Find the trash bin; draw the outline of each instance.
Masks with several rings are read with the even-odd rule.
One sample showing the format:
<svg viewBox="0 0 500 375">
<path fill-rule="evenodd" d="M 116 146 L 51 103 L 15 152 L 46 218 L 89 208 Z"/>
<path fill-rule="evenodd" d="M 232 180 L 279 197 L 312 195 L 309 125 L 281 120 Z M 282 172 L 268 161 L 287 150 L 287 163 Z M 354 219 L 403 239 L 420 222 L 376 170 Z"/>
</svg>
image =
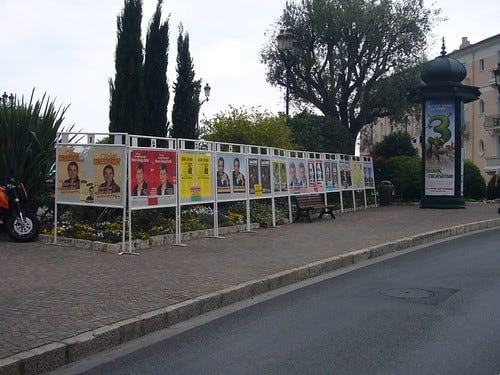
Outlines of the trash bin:
<svg viewBox="0 0 500 375">
<path fill-rule="evenodd" d="M 381 181 L 378 187 L 378 191 L 380 203 L 382 205 L 389 205 L 391 201 L 393 192 L 393 185 L 390 181 L 384 180 L 385 181 Z"/>
</svg>

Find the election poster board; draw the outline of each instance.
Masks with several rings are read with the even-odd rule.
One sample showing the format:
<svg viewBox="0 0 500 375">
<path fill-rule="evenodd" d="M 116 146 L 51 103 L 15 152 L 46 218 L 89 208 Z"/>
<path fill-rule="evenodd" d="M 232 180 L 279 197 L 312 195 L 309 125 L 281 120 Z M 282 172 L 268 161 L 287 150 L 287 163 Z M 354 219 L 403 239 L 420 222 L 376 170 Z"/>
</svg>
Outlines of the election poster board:
<svg viewBox="0 0 500 375">
<path fill-rule="evenodd" d="M 205 202 L 213 200 L 212 181 L 212 156 L 209 154 L 182 152 L 179 155 L 179 179 L 180 187 L 179 187 L 181 203 L 198 202 Z"/>
<path fill-rule="evenodd" d="M 126 176 L 126 147 L 117 146 L 85 145 L 58 145 L 56 152 L 56 199 L 58 203 L 79 204 L 93 204 L 101 206 L 125 206 L 125 196 L 124 196 Z"/>
<path fill-rule="evenodd" d="M 340 181 L 341 189 L 351 189 L 352 187 L 352 177 L 351 164 L 346 155 L 341 155 L 341 157 L 339 160 L 339 167 Z"/>
<path fill-rule="evenodd" d="M 156 207 L 171 206 L 176 205 L 177 178 L 176 153 L 175 151 L 143 149 L 131 149 L 130 154 L 130 171 L 129 185 L 130 203 L 132 208 L 158 206 Z"/>
<path fill-rule="evenodd" d="M 245 199 L 246 197 L 247 178 L 246 165 L 246 159 L 244 155 L 228 153 L 221 153 L 216 155 L 216 183 L 217 199 L 221 201 L 230 200 Z"/>
<path fill-rule="evenodd" d="M 425 101 L 425 169 L 424 173 L 425 189 L 425 196 L 445 195 L 450 196 L 454 195 L 455 171 L 455 104 L 453 100 L 442 99 L 440 100 Z"/>
</svg>

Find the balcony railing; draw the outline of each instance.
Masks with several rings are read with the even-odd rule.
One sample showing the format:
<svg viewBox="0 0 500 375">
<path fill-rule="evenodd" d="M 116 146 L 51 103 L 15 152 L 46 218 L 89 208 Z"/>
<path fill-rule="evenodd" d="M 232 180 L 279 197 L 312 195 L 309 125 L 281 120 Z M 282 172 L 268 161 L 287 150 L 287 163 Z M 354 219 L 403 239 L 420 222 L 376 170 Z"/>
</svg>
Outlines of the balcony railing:
<svg viewBox="0 0 500 375">
<path fill-rule="evenodd" d="M 484 128 L 487 130 L 496 130 L 500 131 L 500 115 L 496 114 L 498 115 L 494 115 L 486 116 L 484 118 Z"/>
<path fill-rule="evenodd" d="M 500 168 L 500 156 L 496 156 L 498 157 L 486 157 L 486 165 L 485 169 L 488 173 L 489 172 L 495 171 Z"/>
</svg>

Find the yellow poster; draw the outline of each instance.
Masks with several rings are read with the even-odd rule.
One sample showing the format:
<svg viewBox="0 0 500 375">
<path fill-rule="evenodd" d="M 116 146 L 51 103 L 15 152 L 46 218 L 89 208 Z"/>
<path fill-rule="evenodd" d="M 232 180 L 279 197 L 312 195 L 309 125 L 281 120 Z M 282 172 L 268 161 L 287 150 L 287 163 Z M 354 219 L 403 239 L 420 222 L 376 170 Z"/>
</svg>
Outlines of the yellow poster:
<svg viewBox="0 0 500 375">
<path fill-rule="evenodd" d="M 196 169 L 197 171 L 196 176 L 197 174 L 197 182 L 200 187 L 201 195 L 202 198 L 207 198 L 211 197 L 212 193 L 211 188 L 212 184 L 211 179 L 211 155 L 197 155 Z"/>
<path fill-rule="evenodd" d="M 189 200 L 196 199 L 199 195 L 199 187 L 196 188 L 195 183 L 195 154 L 182 153 L 180 156 L 179 174 L 180 186 L 180 195 L 181 199 L 185 199 Z"/>
<path fill-rule="evenodd" d="M 360 162 L 352 162 L 352 171 L 353 187 L 356 188 L 363 188 L 364 186 L 364 181 L 363 164 Z"/>
</svg>

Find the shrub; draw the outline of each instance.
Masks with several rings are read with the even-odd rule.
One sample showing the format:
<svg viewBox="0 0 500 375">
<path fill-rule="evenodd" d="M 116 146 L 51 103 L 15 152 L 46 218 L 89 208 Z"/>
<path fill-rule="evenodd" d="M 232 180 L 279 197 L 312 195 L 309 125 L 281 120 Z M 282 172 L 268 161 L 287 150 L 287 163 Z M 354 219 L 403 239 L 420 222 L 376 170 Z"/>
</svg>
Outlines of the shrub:
<svg viewBox="0 0 500 375">
<path fill-rule="evenodd" d="M 486 184 L 484 178 L 481 173 L 478 167 L 470 160 L 466 160 L 464 164 L 464 197 L 467 199 L 472 199 L 477 200 L 484 199 L 486 195 Z"/>
<path fill-rule="evenodd" d="M 387 160 L 387 167 L 389 180 L 393 183 L 395 190 L 395 196 L 404 201 L 414 201 L 421 198 L 421 188 L 422 184 L 421 177 L 421 158 L 417 156 L 397 156 Z"/>
<path fill-rule="evenodd" d="M 490 200 L 493 200 L 497 198 L 499 192 L 497 191 L 500 190 L 500 185 L 496 190 L 495 185 L 495 175 L 493 175 L 490 179 L 487 185 L 486 194 L 486 198 Z"/>
</svg>

